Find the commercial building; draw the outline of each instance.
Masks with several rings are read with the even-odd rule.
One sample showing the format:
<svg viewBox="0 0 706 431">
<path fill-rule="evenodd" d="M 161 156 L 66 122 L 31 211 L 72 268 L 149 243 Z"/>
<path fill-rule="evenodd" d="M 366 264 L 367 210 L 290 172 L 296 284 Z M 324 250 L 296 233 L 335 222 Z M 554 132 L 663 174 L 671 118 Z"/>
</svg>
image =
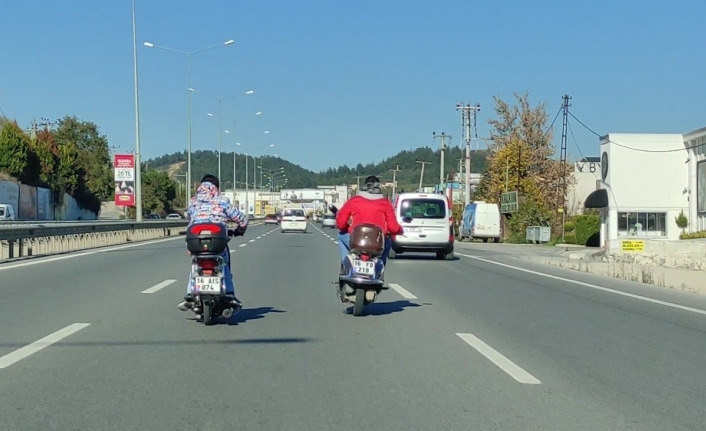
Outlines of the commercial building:
<svg viewBox="0 0 706 431">
<path fill-rule="evenodd" d="M 611 133 L 600 138 L 600 173 L 598 177 L 599 188 L 589 194 L 585 201 L 585 207 L 601 209 L 601 245 L 611 250 L 625 248 L 624 240 L 643 239 L 677 240 L 681 232 L 675 221 L 681 211 L 689 213 L 689 163 L 683 134 L 663 134 Z"/>
<path fill-rule="evenodd" d="M 683 139 L 686 150 L 686 154 L 688 170 L 687 194 L 689 201 L 689 211 L 687 216 L 689 221 L 688 232 L 696 232 L 706 230 L 706 127 L 685 134 Z"/>
<path fill-rule="evenodd" d="M 567 191 L 567 199 L 566 206 L 568 215 L 582 214 L 584 207 L 584 202 L 587 196 L 594 191 L 600 188 L 601 172 L 600 157 L 585 157 L 574 163 L 573 175 L 576 183 Z"/>
</svg>

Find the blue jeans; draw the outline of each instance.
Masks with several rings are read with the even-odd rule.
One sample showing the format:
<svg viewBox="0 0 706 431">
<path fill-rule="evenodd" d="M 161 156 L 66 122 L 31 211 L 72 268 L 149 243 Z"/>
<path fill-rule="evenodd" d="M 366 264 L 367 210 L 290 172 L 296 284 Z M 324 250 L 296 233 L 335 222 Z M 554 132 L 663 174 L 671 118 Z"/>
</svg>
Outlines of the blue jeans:
<svg viewBox="0 0 706 431">
<path fill-rule="evenodd" d="M 228 246 L 225 251 L 221 256 L 225 259 L 226 264 L 224 268 L 224 280 L 226 288 L 226 294 L 233 295 L 235 294 L 235 290 L 234 283 L 231 272 L 230 251 Z M 192 268 L 187 286 L 187 294 L 191 294 L 193 287 L 193 278 L 194 274 L 192 265 Z"/>
<path fill-rule="evenodd" d="M 350 234 L 346 233 L 339 233 L 339 247 L 341 255 L 341 263 L 345 259 L 349 252 Z M 383 264 L 386 265 L 387 259 L 389 255 L 389 252 L 392 246 L 392 240 L 386 236 L 384 250 L 380 258 Z"/>
</svg>

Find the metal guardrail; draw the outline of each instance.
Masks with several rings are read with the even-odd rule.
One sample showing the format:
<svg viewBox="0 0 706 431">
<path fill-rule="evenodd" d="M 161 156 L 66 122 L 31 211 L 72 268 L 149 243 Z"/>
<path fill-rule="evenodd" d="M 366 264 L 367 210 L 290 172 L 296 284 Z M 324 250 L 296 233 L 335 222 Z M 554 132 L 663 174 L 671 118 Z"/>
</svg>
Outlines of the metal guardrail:
<svg viewBox="0 0 706 431">
<path fill-rule="evenodd" d="M 156 220 L 143 222 L 127 221 L 68 223 L 25 226 L 14 226 L 0 225 L 0 261 L 4 260 L 68 252 L 168 237 L 180 235 L 184 233 L 188 224 L 186 220 Z M 260 224 L 258 219 L 250 220 L 250 224 Z"/>
</svg>

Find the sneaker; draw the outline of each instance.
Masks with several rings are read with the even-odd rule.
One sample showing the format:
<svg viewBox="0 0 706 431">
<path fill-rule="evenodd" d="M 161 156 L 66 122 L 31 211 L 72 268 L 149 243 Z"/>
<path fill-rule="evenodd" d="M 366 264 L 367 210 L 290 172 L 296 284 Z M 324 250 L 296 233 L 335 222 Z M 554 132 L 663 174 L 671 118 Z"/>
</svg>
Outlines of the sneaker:
<svg viewBox="0 0 706 431">
<path fill-rule="evenodd" d="M 369 290 L 365 292 L 365 299 L 369 302 L 373 301 L 374 300 L 376 296 L 376 292 L 371 290 Z"/>
<path fill-rule="evenodd" d="M 192 308 L 193 307 L 193 303 L 188 301 L 184 301 L 179 304 L 178 305 L 179 310 L 184 311 L 186 311 Z"/>
</svg>

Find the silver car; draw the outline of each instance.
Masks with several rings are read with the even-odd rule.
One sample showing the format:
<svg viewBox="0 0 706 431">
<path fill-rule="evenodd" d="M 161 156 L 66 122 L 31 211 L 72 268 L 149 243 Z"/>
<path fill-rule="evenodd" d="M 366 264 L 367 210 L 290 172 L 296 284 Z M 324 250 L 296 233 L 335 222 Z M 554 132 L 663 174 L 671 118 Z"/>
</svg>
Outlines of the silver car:
<svg viewBox="0 0 706 431">
<path fill-rule="evenodd" d="M 323 216 L 322 223 L 322 227 L 334 228 L 336 227 L 336 223 L 335 216 L 331 214 L 324 214 Z"/>
</svg>

